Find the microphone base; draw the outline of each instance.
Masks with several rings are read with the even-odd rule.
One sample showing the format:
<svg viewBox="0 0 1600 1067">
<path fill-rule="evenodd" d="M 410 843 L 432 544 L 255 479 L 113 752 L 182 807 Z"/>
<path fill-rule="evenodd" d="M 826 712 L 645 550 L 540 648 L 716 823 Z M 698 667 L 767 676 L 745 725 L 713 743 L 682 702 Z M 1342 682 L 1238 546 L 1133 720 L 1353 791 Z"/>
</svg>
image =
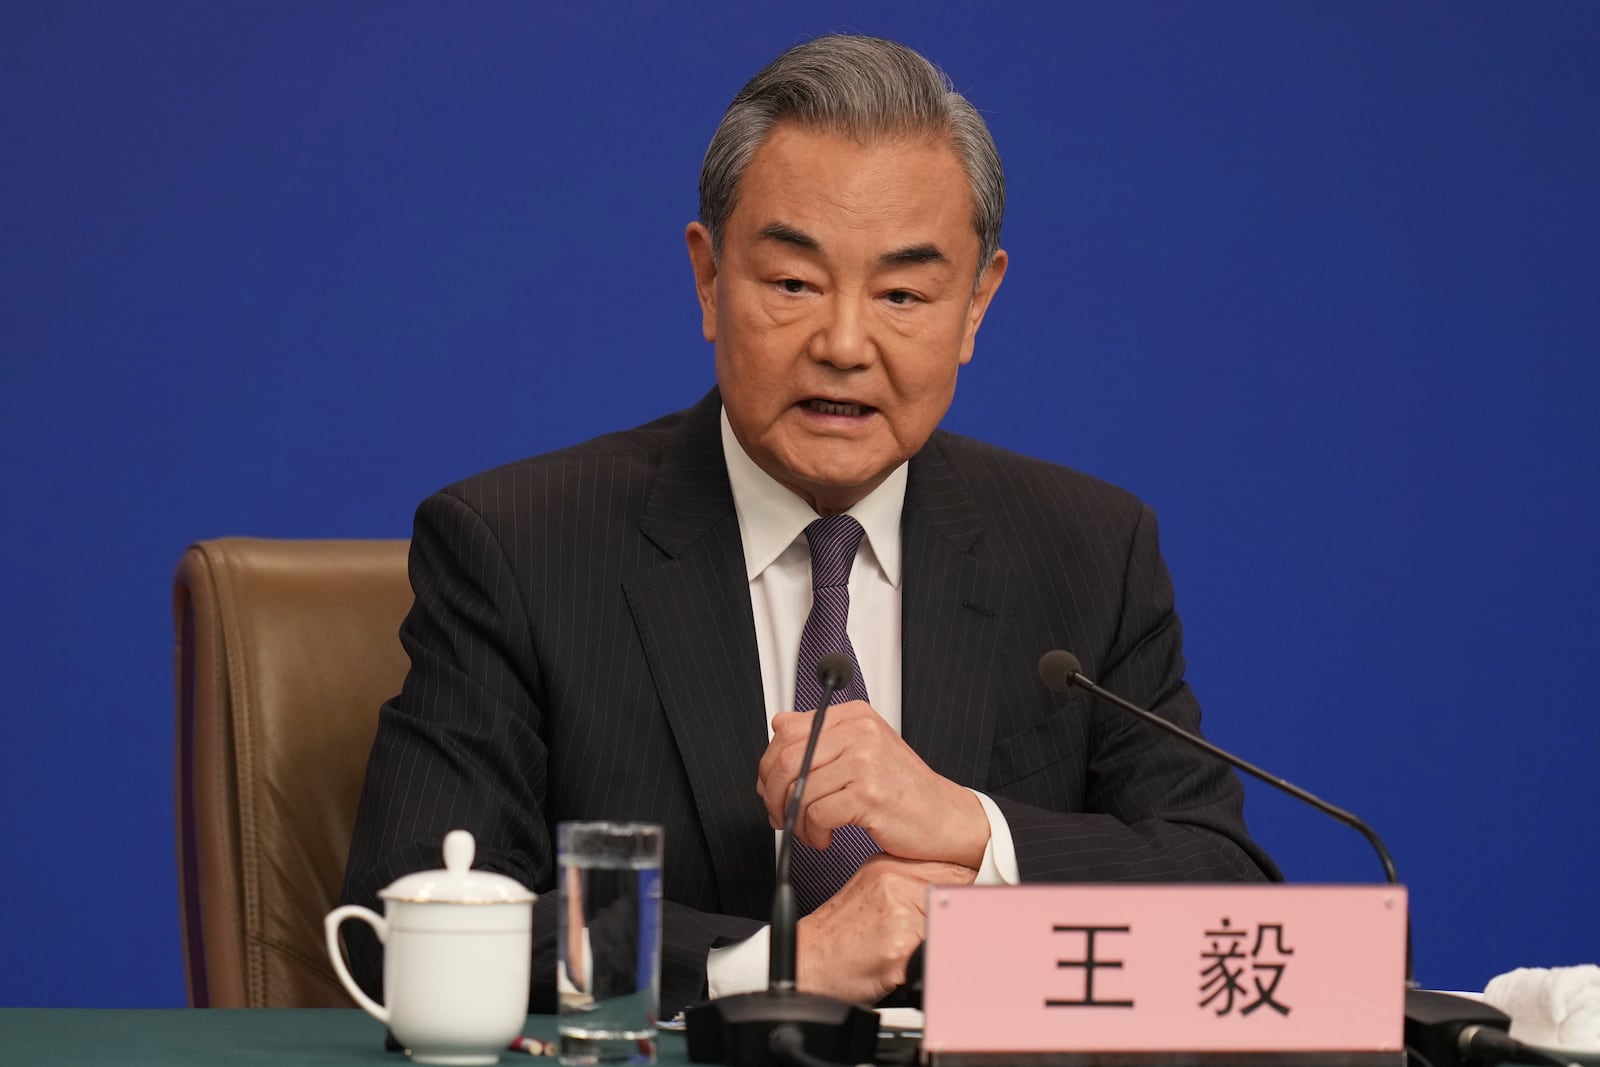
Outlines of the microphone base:
<svg viewBox="0 0 1600 1067">
<path fill-rule="evenodd" d="M 1405 996 L 1405 1042 L 1408 1052 L 1408 1061 L 1415 1064 L 1426 1063 L 1438 1067 L 1453 1067 L 1479 1060 L 1468 1057 L 1460 1046 L 1460 1036 L 1468 1026 L 1479 1026 L 1504 1032 L 1509 1030 L 1510 1021 L 1507 1015 L 1486 1003 L 1441 992 L 1419 989 L 1407 989 Z"/>
<path fill-rule="evenodd" d="M 695 1063 L 722 1064 L 732 1067 L 793 1067 L 793 1059 L 774 1050 L 771 1035 L 781 1027 L 793 1028 L 801 1037 L 804 1050 L 809 1056 L 836 1064 L 872 1063 L 877 1051 L 879 1020 L 877 1013 L 834 998 L 798 992 L 763 991 L 723 997 L 689 1008 L 685 1017 L 689 1060 Z"/>
</svg>

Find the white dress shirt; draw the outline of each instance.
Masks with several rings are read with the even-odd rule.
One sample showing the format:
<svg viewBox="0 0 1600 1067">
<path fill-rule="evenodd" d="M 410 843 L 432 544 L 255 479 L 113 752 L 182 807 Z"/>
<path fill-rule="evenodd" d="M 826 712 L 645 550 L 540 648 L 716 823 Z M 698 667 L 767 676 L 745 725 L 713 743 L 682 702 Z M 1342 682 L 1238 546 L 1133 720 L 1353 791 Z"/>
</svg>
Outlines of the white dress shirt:
<svg viewBox="0 0 1600 1067">
<path fill-rule="evenodd" d="M 724 412 L 721 417 L 722 444 L 741 535 L 754 617 L 769 739 L 774 715 L 793 707 L 801 635 L 812 604 L 810 553 L 803 530 L 819 516 L 804 501 L 770 477 L 743 451 Z M 848 633 L 858 659 L 871 706 L 898 734 L 902 723 L 901 687 L 902 621 L 900 524 L 908 471 L 903 463 L 879 486 L 847 511 L 866 530 L 850 573 Z M 766 988 L 768 965 L 768 929 L 764 929 L 741 943 L 710 951 L 707 967 L 709 993 L 712 997 Z M 1016 884 L 1020 881 L 1009 826 L 992 799 L 974 790 L 988 818 L 990 834 L 977 881 L 979 885 Z"/>
</svg>

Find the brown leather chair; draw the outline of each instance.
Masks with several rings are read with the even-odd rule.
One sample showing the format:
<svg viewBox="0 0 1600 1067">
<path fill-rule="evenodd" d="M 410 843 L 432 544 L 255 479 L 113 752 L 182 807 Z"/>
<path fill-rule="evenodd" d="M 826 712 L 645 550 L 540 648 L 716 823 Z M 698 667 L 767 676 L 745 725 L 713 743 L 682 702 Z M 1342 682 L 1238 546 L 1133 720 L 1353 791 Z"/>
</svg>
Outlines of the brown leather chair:
<svg viewBox="0 0 1600 1067">
<path fill-rule="evenodd" d="M 322 921 L 340 889 L 361 783 L 381 704 L 398 692 L 408 666 L 397 632 L 411 601 L 404 541 L 289 541 L 230 538 L 197 543 L 186 551 L 177 569 L 174 594 L 177 698 L 177 835 L 185 958 L 190 1004 L 199 1007 L 351 1007 L 326 959 Z"/>
</svg>

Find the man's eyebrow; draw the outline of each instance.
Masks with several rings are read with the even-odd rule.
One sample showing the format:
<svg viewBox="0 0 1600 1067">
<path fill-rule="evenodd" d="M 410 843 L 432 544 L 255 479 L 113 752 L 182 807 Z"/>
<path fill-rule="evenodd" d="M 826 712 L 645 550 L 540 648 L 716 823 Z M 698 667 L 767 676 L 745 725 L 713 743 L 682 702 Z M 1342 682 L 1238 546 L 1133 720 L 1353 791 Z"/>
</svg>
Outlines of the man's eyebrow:
<svg viewBox="0 0 1600 1067">
<path fill-rule="evenodd" d="M 879 263 L 886 266 L 949 262 L 949 258 L 935 243 L 922 243 L 908 246 L 885 253 L 879 257 Z M 821 243 L 809 234 L 785 223 L 773 222 L 759 230 L 756 238 L 776 241 L 814 252 L 821 252 Z"/>
<path fill-rule="evenodd" d="M 757 235 L 758 239 L 768 239 L 773 240 L 818 253 L 822 248 L 817 240 L 804 232 L 781 222 L 773 222 L 762 228 Z"/>
<path fill-rule="evenodd" d="M 929 243 L 905 247 L 886 253 L 880 257 L 880 262 L 886 265 L 912 265 L 926 263 L 937 263 L 948 262 L 948 258 L 937 245 Z"/>
</svg>

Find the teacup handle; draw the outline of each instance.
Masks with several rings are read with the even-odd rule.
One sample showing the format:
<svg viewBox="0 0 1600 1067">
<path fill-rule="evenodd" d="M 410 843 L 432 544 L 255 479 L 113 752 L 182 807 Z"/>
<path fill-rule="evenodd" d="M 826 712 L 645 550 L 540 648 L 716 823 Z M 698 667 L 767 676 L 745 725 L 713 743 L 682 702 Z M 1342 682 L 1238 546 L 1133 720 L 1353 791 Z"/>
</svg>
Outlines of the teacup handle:
<svg viewBox="0 0 1600 1067">
<path fill-rule="evenodd" d="M 357 1003 L 374 1017 L 385 1024 L 389 1023 L 389 1009 L 370 998 L 356 983 L 347 967 L 339 944 L 338 933 L 341 924 L 348 919 L 359 919 L 373 928 L 380 942 L 386 942 L 388 930 L 386 920 L 369 909 L 358 905 L 344 905 L 333 910 L 325 917 L 325 929 L 328 951 L 335 970 L 346 990 Z"/>
</svg>

